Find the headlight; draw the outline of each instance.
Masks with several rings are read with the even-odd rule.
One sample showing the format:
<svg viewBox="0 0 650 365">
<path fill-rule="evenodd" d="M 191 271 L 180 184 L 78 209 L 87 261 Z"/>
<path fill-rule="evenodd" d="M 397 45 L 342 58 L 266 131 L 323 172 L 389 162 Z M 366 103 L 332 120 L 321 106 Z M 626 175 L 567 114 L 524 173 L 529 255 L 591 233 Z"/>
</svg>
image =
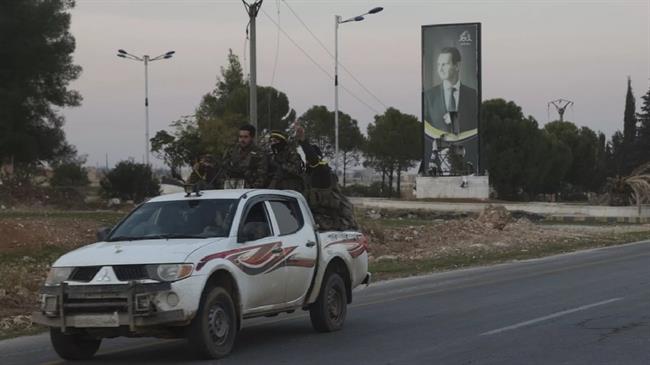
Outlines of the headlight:
<svg viewBox="0 0 650 365">
<path fill-rule="evenodd" d="M 193 264 L 160 264 L 158 265 L 148 265 L 148 269 L 149 277 L 156 280 L 163 281 L 176 281 L 190 276 L 193 271 Z"/>
<path fill-rule="evenodd" d="M 74 268 L 70 267 L 55 267 L 50 269 L 46 280 L 45 285 L 51 286 L 58 285 L 69 278 Z"/>
</svg>

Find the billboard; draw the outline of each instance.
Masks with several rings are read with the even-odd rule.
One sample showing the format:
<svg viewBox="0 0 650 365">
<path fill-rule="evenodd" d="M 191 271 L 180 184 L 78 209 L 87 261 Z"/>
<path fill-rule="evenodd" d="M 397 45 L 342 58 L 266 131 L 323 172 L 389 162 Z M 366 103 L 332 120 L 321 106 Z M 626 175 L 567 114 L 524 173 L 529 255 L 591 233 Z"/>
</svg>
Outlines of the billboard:
<svg viewBox="0 0 650 365">
<path fill-rule="evenodd" d="M 468 175 L 479 172 L 480 157 L 479 150 L 479 126 L 481 95 L 481 44 L 480 40 L 481 32 L 480 23 L 464 23 L 422 26 L 422 116 L 424 132 L 423 157 L 420 172 L 426 176 L 447 175 Z"/>
</svg>

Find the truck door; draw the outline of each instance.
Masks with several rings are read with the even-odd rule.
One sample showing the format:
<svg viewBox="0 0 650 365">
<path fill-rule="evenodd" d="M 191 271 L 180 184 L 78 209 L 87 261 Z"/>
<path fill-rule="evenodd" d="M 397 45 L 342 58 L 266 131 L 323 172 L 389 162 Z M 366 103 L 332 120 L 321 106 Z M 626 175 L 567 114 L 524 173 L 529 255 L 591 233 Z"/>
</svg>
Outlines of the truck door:
<svg viewBox="0 0 650 365">
<path fill-rule="evenodd" d="M 315 233 L 311 224 L 306 224 L 299 203 L 295 198 L 287 197 L 275 197 L 268 200 L 274 215 L 279 234 L 278 238 L 282 241 L 286 256 L 285 262 L 286 272 L 286 302 L 288 303 L 300 300 L 304 297 L 311 283 L 316 265 L 318 246 L 317 248 Z"/>
<path fill-rule="evenodd" d="M 244 211 L 244 217 L 239 226 L 238 235 L 238 241 L 241 246 L 238 255 L 230 259 L 244 273 L 242 284 L 246 288 L 240 288 L 246 291 L 248 300 L 244 303 L 245 309 L 252 309 L 264 306 L 283 303 L 285 298 L 285 285 L 286 273 L 284 263 L 284 253 L 283 244 L 273 231 L 267 204 L 264 200 L 252 201 Z"/>
</svg>

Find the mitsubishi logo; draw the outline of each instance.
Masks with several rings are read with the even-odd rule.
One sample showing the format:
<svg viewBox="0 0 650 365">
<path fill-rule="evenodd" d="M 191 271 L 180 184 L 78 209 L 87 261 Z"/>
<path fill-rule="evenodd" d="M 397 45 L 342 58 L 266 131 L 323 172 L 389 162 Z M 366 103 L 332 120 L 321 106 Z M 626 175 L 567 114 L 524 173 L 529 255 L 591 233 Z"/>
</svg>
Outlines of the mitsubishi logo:
<svg viewBox="0 0 650 365">
<path fill-rule="evenodd" d="M 111 276 L 108 271 L 110 269 L 106 268 L 105 268 L 100 275 L 96 280 L 96 281 L 105 282 L 110 282 L 111 280 Z"/>
</svg>

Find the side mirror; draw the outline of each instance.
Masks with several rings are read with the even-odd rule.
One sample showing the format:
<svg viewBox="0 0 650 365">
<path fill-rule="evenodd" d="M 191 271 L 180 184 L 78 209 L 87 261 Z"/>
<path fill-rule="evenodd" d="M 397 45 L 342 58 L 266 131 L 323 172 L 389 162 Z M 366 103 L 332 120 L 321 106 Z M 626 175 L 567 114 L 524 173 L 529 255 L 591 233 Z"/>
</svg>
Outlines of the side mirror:
<svg viewBox="0 0 650 365">
<path fill-rule="evenodd" d="M 96 232 L 96 238 L 98 242 L 105 241 L 112 229 L 112 227 L 101 227 L 103 228 L 99 228 Z"/>
</svg>

